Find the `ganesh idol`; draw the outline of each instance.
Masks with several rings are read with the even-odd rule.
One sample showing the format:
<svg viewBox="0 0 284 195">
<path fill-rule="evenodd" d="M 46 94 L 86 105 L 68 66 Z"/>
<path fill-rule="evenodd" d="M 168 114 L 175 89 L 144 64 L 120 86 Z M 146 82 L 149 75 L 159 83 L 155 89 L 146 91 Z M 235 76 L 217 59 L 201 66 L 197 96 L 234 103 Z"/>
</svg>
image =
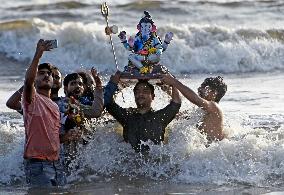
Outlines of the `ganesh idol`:
<svg viewBox="0 0 284 195">
<path fill-rule="evenodd" d="M 137 26 L 138 32 L 134 38 L 130 36 L 128 40 L 127 40 L 125 31 L 120 32 L 118 36 L 126 49 L 132 52 L 131 53 L 128 58 L 129 61 L 127 66 L 124 67 L 124 72 L 144 74 L 151 73 L 156 70 L 160 71 L 162 66 L 159 63 L 162 53 L 166 50 L 172 39 L 174 33 L 170 32 L 166 33 L 165 38 L 163 44 L 160 38 L 156 35 L 157 29 L 148 11 L 144 11 L 144 16 L 139 22 Z"/>
</svg>

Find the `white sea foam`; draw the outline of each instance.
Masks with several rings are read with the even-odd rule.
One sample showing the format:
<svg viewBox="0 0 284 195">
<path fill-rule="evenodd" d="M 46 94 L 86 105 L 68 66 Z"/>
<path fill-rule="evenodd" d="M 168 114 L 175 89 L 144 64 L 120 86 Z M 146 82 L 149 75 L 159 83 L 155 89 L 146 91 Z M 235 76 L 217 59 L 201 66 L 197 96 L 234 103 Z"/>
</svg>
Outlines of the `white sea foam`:
<svg viewBox="0 0 284 195">
<path fill-rule="evenodd" d="M 0 131 L 0 161 L 1 165 L 0 172 L 1 172 L 0 177 L 0 185 L 3 184 L 14 184 L 23 183 L 24 179 L 23 162 L 23 157 L 22 159 L 23 153 L 24 139 L 24 130 L 21 126 L 9 123 L 9 118 L 6 123 L 5 121 L 3 124 L 2 120 L 2 116 L 1 118 Z"/>
<path fill-rule="evenodd" d="M 96 128 L 96 132 L 94 138 L 82 153 L 80 161 L 82 167 L 78 172 L 83 178 L 89 174 L 93 174 L 97 176 L 102 175 L 109 177 L 113 175 L 122 175 L 131 178 L 135 178 L 143 176 L 156 180 L 168 180 L 183 183 L 213 183 L 219 185 L 234 183 L 247 184 L 259 186 L 263 186 L 277 182 L 277 178 L 280 177 L 284 170 L 282 148 L 284 146 L 283 135 L 280 139 L 278 136 L 283 134 L 283 126 L 271 135 L 266 129 L 253 129 L 250 127 L 229 127 L 232 129 L 236 128 L 237 134 L 218 143 L 213 143 L 210 147 L 206 147 L 206 139 L 195 127 L 195 120 L 193 119 L 175 121 L 169 126 L 171 130 L 169 137 L 169 143 L 162 146 L 156 146 L 149 143 L 151 150 L 148 156 L 144 157 L 137 154 L 132 150 L 129 144 L 122 142 L 122 138 L 116 134 L 112 123 L 103 128 L 100 124 Z"/>
</svg>

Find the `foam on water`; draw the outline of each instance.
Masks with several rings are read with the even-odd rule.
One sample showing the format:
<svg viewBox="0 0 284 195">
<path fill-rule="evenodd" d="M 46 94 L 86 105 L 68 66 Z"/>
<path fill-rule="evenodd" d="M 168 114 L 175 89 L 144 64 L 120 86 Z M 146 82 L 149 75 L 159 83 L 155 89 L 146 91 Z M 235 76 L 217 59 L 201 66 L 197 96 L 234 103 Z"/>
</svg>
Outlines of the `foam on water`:
<svg viewBox="0 0 284 195">
<path fill-rule="evenodd" d="M 24 178 L 23 163 L 22 165 L 23 160 L 22 155 L 23 157 L 24 135 L 24 128 L 16 123 L 12 124 L 8 121 L 12 120 L 10 118 L 6 118 L 7 122 L 3 122 L 3 118 L 1 116 L 0 131 L 0 161 L 1 165 L 0 172 L 1 172 L 0 177 L 0 185 L 13 185 L 25 182 Z"/>
<path fill-rule="evenodd" d="M 209 184 L 225 185 L 226 184 L 245 184 L 257 186 L 277 185 L 282 182 L 278 180 L 284 172 L 283 155 L 283 148 L 284 144 L 283 137 L 284 130 L 282 126 L 273 133 L 261 128 L 255 129 L 251 127 L 241 125 L 226 127 L 226 131 L 230 132 L 234 131 L 238 133 L 229 135 L 230 139 L 226 139 L 218 143 L 213 143 L 210 147 L 206 147 L 206 139 L 195 127 L 195 118 L 186 119 L 176 120 L 170 125 L 169 143 L 162 146 L 156 146 L 149 143 L 151 150 L 146 157 L 135 153 L 131 148 L 129 144 L 122 142 L 122 138 L 115 133 L 115 129 L 111 123 L 103 127 L 99 124 L 96 128 L 96 132 L 94 138 L 82 153 L 80 161 L 82 167 L 78 171 L 76 176 L 80 175 L 81 180 L 88 178 L 86 175 L 91 174 L 97 176 L 103 175 L 108 178 L 117 175 L 126 176 L 130 178 L 134 178 L 145 177 L 154 180 L 159 180 L 182 183 Z M 193 109 L 189 116 L 197 112 Z"/>
</svg>

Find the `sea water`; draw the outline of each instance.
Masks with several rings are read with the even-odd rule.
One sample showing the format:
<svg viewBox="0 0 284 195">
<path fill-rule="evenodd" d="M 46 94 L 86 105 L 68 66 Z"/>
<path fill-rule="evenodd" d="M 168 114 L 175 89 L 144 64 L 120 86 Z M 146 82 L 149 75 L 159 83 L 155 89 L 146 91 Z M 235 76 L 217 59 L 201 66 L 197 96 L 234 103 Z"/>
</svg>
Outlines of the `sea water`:
<svg viewBox="0 0 284 195">
<path fill-rule="evenodd" d="M 40 189 L 38 193 L 110 194 L 242 194 L 262 194 L 272 192 L 283 191 L 284 159 L 284 95 L 282 83 L 284 82 L 284 5 L 282 1 L 241 1 L 218 0 L 198 1 L 108 1 L 110 12 L 109 22 L 118 26 L 120 30 L 126 30 L 128 36 L 137 34 L 136 25 L 143 15 L 144 9 L 149 11 L 158 29 L 158 35 L 163 39 L 166 32 L 170 31 L 174 33 L 174 38 L 167 51 L 163 54 L 161 62 L 186 85 L 195 91 L 206 77 L 221 75 L 228 86 L 228 91 L 219 104 L 224 111 L 226 139 L 206 147 L 206 139 L 196 128 L 196 123 L 201 116 L 200 110 L 184 98 L 179 116 L 171 122 L 168 128 L 167 143 L 159 146 L 148 143 L 151 149 L 147 157 L 135 153 L 129 144 L 125 143 L 118 132 L 119 126 L 107 113 L 102 118 L 92 121 L 91 128 L 94 132 L 89 144 L 80 150 L 78 161 L 81 167 L 68 177 L 69 184 L 64 189 Z M 0 10 L 0 143 L 0 192 L 5 194 L 23 194 L 30 192 L 25 183 L 22 159 L 25 134 L 21 115 L 7 108 L 5 104 L 8 97 L 23 84 L 24 74 L 33 56 L 38 39 L 57 39 L 60 47 L 50 52 L 45 52 L 41 60 L 57 65 L 65 74 L 82 69 L 89 69 L 94 65 L 101 73 L 105 85 L 110 75 L 116 71 L 108 37 L 104 33 L 105 22 L 100 13 L 100 1 L 93 0 L 79 1 L 70 1 L 34 0 L 30 1 L 14 0 L 12 1 L 1 1 Z M 122 90 L 117 96 L 117 102 L 123 107 L 135 107 L 132 86 Z M 128 53 L 123 47 L 118 37 L 114 34 L 113 39 L 120 70 L 126 65 Z M 156 96 L 152 106 L 155 110 L 165 107 L 171 98 L 157 86 L 155 90 Z"/>
</svg>

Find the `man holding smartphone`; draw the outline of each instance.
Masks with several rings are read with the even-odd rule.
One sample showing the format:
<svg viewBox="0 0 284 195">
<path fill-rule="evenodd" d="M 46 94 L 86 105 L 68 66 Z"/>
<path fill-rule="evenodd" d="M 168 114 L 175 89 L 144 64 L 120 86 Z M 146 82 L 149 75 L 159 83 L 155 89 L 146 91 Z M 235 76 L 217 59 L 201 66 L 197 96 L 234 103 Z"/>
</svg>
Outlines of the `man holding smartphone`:
<svg viewBox="0 0 284 195">
<path fill-rule="evenodd" d="M 40 59 L 45 51 L 50 51 L 52 48 L 52 42 L 41 40 L 38 41 L 36 51 L 34 57 L 30 66 L 27 70 L 25 77 L 23 92 L 22 102 L 24 122 L 26 138 L 25 139 L 24 160 L 27 183 L 33 186 L 53 186 L 64 185 L 66 181 L 64 169 L 59 160 L 60 144 L 59 136 L 60 118 L 59 108 L 50 98 L 51 89 L 53 84 L 52 71 L 52 67 L 50 64 L 46 63 L 38 65 Z"/>
</svg>

